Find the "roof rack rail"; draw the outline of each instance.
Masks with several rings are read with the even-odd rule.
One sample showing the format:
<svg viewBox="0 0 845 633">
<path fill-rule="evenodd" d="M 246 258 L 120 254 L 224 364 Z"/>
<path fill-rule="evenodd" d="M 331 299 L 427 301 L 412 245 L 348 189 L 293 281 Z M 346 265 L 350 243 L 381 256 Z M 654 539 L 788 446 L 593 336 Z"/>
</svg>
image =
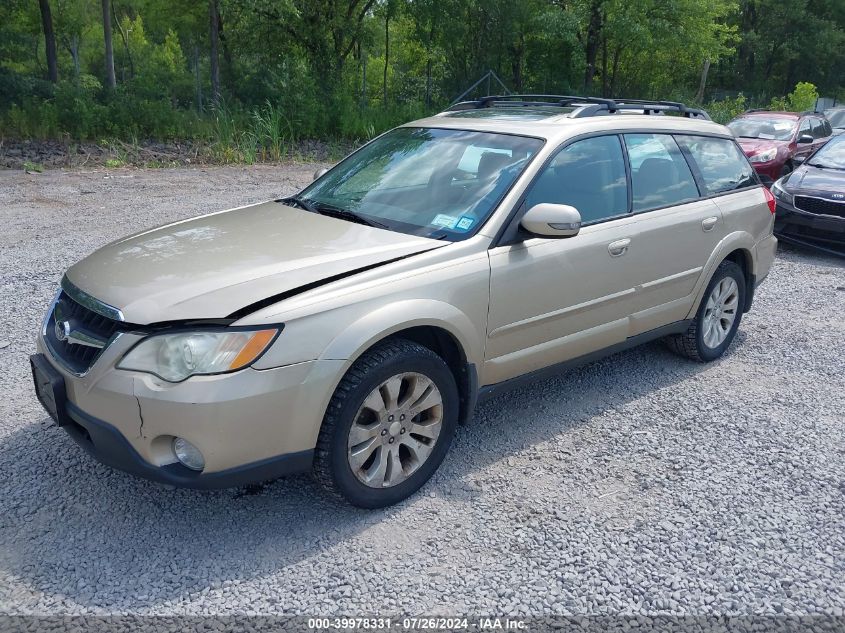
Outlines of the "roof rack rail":
<svg viewBox="0 0 845 633">
<path fill-rule="evenodd" d="M 702 118 L 710 121 L 709 115 L 703 110 L 689 107 L 680 102 L 627 99 L 615 99 L 566 95 L 524 94 L 512 94 L 510 95 L 489 95 L 475 100 L 460 102 L 449 107 L 446 111 L 456 111 L 487 108 L 496 106 L 507 107 L 571 107 L 576 109 L 570 114 L 570 118 L 579 118 L 617 113 L 621 111 L 640 111 L 646 114 L 654 114 L 666 112 L 676 112 L 688 118 Z"/>
</svg>

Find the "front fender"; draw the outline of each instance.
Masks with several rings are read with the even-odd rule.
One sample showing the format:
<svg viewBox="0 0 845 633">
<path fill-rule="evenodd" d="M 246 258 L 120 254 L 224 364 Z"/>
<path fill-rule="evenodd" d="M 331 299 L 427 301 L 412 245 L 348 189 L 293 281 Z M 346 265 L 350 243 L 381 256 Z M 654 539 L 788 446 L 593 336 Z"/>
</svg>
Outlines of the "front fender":
<svg viewBox="0 0 845 633">
<path fill-rule="evenodd" d="M 752 268 L 748 271 L 754 274 L 753 263 L 753 256 L 755 245 L 753 236 L 745 231 L 735 231 L 722 239 L 716 247 L 705 265 L 693 291 L 694 300 L 686 319 L 694 318 L 698 310 L 707 286 L 719 264 L 731 253 L 738 250 L 742 251 L 752 264 Z"/>
<path fill-rule="evenodd" d="M 476 324 L 463 312 L 451 304 L 431 299 L 408 299 L 391 303 L 363 316 L 346 327 L 327 345 L 320 358 L 324 360 L 345 360 L 349 366 L 368 349 L 379 341 L 405 329 L 423 326 L 437 327 L 444 330 L 453 336 L 462 349 L 468 362 L 477 364 L 483 361 L 484 343 L 482 335 L 485 330 L 482 324 Z"/>
</svg>

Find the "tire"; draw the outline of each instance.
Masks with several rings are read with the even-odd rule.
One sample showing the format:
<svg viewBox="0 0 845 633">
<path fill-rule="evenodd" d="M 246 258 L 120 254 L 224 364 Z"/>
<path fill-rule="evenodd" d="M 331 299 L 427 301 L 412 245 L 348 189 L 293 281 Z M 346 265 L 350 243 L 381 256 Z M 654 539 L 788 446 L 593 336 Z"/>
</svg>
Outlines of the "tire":
<svg viewBox="0 0 845 633">
<path fill-rule="evenodd" d="M 733 261 L 723 261 L 717 268 L 706 289 L 696 316 L 685 333 L 666 338 L 667 344 L 674 352 L 698 362 L 710 362 L 722 356 L 733 340 L 742 318 L 746 295 L 746 282 L 742 269 Z M 717 306 L 722 305 L 725 309 L 715 313 L 709 306 L 709 299 L 714 296 L 714 289 L 721 286 L 726 290 L 732 287 L 731 280 L 735 285 L 734 300 L 727 299 L 723 302 L 717 302 Z M 733 320 L 727 328 L 724 321 L 731 312 L 729 306 L 733 306 Z M 715 332 L 709 328 L 718 327 L 721 332 Z"/>
<path fill-rule="evenodd" d="M 784 177 L 790 173 L 794 170 L 794 165 L 790 162 L 786 162 L 782 168 L 780 173 L 780 177 Z"/>
<path fill-rule="evenodd" d="M 350 368 L 337 387 L 326 411 L 316 445 L 313 473 L 318 482 L 330 493 L 362 508 L 378 508 L 395 504 L 416 492 L 435 472 L 445 457 L 457 427 L 459 411 L 459 395 L 453 374 L 443 359 L 426 347 L 403 338 L 380 343 L 362 355 Z M 377 413 L 373 402 L 383 409 Z"/>
</svg>

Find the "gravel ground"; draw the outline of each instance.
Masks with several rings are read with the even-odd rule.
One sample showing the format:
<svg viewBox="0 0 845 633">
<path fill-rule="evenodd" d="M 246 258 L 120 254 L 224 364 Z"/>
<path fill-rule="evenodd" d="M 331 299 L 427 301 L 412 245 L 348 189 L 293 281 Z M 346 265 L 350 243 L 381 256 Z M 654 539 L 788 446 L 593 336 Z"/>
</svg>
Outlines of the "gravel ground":
<svg viewBox="0 0 845 633">
<path fill-rule="evenodd" d="M 472 424 L 460 430 L 446 463 L 420 494 L 392 509 L 363 512 L 325 499 L 308 477 L 289 478 L 257 489 L 213 492 L 168 489 L 97 465 L 61 431 L 50 427 L 32 392 L 27 361 L 38 324 L 64 269 L 91 250 L 132 230 L 290 192 L 307 182 L 317 165 L 273 167 L 25 173 L 0 171 L 0 284 L 0 612 L 38 614 L 386 614 L 842 614 L 845 607 L 845 268 L 843 262 L 807 251 L 783 249 L 728 355 L 706 367 L 681 360 L 656 342 L 506 395 L 480 407 Z"/>
</svg>

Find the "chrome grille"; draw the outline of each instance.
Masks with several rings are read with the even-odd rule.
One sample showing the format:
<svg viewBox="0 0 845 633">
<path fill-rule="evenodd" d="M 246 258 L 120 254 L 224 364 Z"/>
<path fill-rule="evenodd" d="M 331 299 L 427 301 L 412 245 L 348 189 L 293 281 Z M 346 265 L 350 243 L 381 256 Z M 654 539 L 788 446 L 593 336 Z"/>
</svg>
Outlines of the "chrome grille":
<svg viewBox="0 0 845 633">
<path fill-rule="evenodd" d="M 795 196 L 795 207 L 809 213 L 845 217 L 845 202 L 840 202 L 807 196 Z"/>
<path fill-rule="evenodd" d="M 80 304 L 71 297 L 66 290 L 62 290 L 56 300 L 44 328 L 44 340 L 55 358 L 75 374 L 83 374 L 91 367 L 104 348 L 108 346 L 112 339 L 122 328 L 122 323 L 102 315 Z"/>
</svg>

